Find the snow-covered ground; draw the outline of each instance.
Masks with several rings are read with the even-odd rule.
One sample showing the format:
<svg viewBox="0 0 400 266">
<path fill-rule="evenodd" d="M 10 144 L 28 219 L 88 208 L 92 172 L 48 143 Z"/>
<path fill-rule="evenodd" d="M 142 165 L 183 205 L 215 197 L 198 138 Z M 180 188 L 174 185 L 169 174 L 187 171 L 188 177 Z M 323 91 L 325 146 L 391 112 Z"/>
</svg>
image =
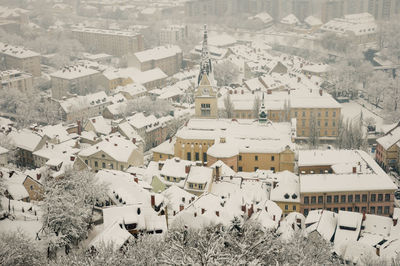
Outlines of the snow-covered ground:
<svg viewBox="0 0 400 266">
<path fill-rule="evenodd" d="M 15 220 L 5 219 L 0 221 L 0 233 L 7 233 L 20 231 L 21 232 L 27 237 L 33 240 L 35 240 L 36 236 L 36 233 L 42 228 L 42 224 L 40 220 L 38 221 L 32 220 L 34 221 Z"/>
</svg>

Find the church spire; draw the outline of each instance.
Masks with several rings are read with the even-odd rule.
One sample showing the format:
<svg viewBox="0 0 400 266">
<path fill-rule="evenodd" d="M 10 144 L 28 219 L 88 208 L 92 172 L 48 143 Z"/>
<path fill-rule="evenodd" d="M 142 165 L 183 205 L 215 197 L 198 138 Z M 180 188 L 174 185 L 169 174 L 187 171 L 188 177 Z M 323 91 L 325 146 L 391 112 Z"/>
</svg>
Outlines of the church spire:
<svg viewBox="0 0 400 266">
<path fill-rule="evenodd" d="M 203 75 L 205 74 L 210 77 L 211 73 L 212 75 L 212 70 L 211 59 L 209 54 L 208 45 L 208 40 L 207 25 L 204 25 L 204 31 L 202 47 L 201 55 L 200 68 L 200 72 L 198 78 L 198 85 L 199 85 Z"/>
<path fill-rule="evenodd" d="M 259 122 L 264 124 L 268 122 L 268 116 L 267 111 L 265 106 L 264 93 L 262 95 L 262 101 L 260 106 L 259 115 Z"/>
</svg>

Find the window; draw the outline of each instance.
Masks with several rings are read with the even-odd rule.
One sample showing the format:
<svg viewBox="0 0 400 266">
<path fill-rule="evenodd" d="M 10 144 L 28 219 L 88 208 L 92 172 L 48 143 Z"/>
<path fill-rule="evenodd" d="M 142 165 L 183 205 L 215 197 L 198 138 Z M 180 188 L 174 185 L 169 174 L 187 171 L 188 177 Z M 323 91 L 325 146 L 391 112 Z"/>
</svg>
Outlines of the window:
<svg viewBox="0 0 400 266">
<path fill-rule="evenodd" d="M 341 207 L 340 210 L 345 211 L 345 207 Z"/>
<path fill-rule="evenodd" d="M 323 203 L 323 196 L 318 196 L 318 203 L 321 204 Z"/>
<path fill-rule="evenodd" d="M 348 207 L 347 210 L 348 211 L 352 212 L 350 211 L 352 211 L 352 207 Z"/>
<path fill-rule="evenodd" d="M 195 154 L 195 160 L 198 161 L 200 160 L 199 155 L 199 154 L 197 151 Z"/>
<path fill-rule="evenodd" d="M 243 171 L 242 166 L 239 166 L 238 169 L 239 172 L 242 172 Z"/>
<path fill-rule="evenodd" d="M 328 117 L 328 111 L 325 112 L 325 117 Z"/>
<path fill-rule="evenodd" d="M 302 117 L 305 117 L 305 112 L 303 110 L 302 115 Z"/>
<path fill-rule="evenodd" d="M 363 213 L 366 212 L 366 207 L 362 207 L 361 210 Z"/>
<path fill-rule="evenodd" d="M 362 197 L 362 202 L 367 202 L 367 194 L 363 194 Z"/>
<path fill-rule="evenodd" d="M 375 207 L 370 207 L 370 212 L 371 214 L 375 214 Z"/>
<path fill-rule="evenodd" d="M 305 197 L 304 198 L 304 204 L 308 204 L 309 202 L 309 197 L 307 196 Z"/>
<path fill-rule="evenodd" d="M 307 216 L 309 212 L 309 210 L 308 209 L 304 209 L 304 215 Z"/>
<path fill-rule="evenodd" d="M 355 206 L 354 209 L 355 212 L 359 212 L 360 210 L 358 206 Z"/>
<path fill-rule="evenodd" d="M 371 202 L 375 202 L 376 200 L 376 194 L 371 194 Z"/>
<path fill-rule="evenodd" d="M 201 104 L 201 116 L 211 116 L 210 104 L 203 104 L 205 103 Z"/>
<path fill-rule="evenodd" d="M 269 169 L 275 173 L 275 167 L 272 167 Z"/>
<path fill-rule="evenodd" d="M 328 125 L 328 121 L 325 121 L 324 124 L 326 128 Z"/>
<path fill-rule="evenodd" d="M 160 160 L 162 157 L 161 153 L 159 156 Z"/>
<path fill-rule="evenodd" d="M 321 117 L 321 112 L 318 112 L 318 117 Z"/>
<path fill-rule="evenodd" d="M 295 111 L 294 116 L 297 117 L 298 115 L 298 113 L 299 112 Z"/>
<path fill-rule="evenodd" d="M 189 152 L 187 152 L 187 160 L 190 161 L 191 161 L 191 153 Z"/>
<path fill-rule="evenodd" d="M 113 166 L 112 162 L 111 164 L 110 162 L 110 169 L 114 169 Z"/>
<path fill-rule="evenodd" d="M 321 122 L 319 119 L 317 122 L 318 127 L 319 125 L 320 127 Z"/>
<path fill-rule="evenodd" d="M 193 188 L 193 184 L 191 183 L 189 183 L 189 188 Z"/>
<path fill-rule="evenodd" d="M 348 203 L 352 203 L 353 201 L 353 195 L 348 195 Z"/>
<path fill-rule="evenodd" d="M 346 195 L 341 195 L 341 203 L 345 203 L 346 201 Z"/>
<path fill-rule="evenodd" d="M 199 184 L 198 187 L 199 189 L 203 189 L 203 185 L 201 184 Z"/>
<path fill-rule="evenodd" d="M 339 202 L 339 197 L 340 196 L 336 195 L 334 197 L 334 202 L 337 203 Z"/>
<path fill-rule="evenodd" d="M 336 122 L 334 121 L 332 122 L 332 126 L 336 127 L 334 126 L 336 126 Z"/>
<path fill-rule="evenodd" d="M 33 186 L 31 184 L 30 186 L 30 190 L 33 190 Z"/>
<path fill-rule="evenodd" d="M 312 196 L 311 199 L 311 204 L 315 204 L 316 202 L 316 196 Z"/>
<path fill-rule="evenodd" d="M 332 196 L 327 196 L 326 201 L 327 203 L 331 203 L 332 201 Z"/>
<path fill-rule="evenodd" d="M 88 160 L 85 160 L 85 164 L 88 165 Z"/>
<path fill-rule="evenodd" d="M 203 153 L 203 162 L 207 162 L 207 153 Z"/>
<path fill-rule="evenodd" d="M 390 194 L 385 194 L 385 200 L 386 202 L 390 201 Z"/>
<path fill-rule="evenodd" d="M 384 214 L 389 214 L 390 207 L 389 206 L 385 206 L 384 209 Z"/>
<path fill-rule="evenodd" d="M 360 202 L 360 195 L 358 194 L 356 195 L 355 196 L 355 202 Z"/>
<path fill-rule="evenodd" d="M 274 159 L 274 156 L 271 156 L 271 161 L 274 161 L 275 157 Z"/>
<path fill-rule="evenodd" d="M 336 117 L 336 111 L 333 111 L 333 117 Z"/>
<path fill-rule="evenodd" d="M 377 209 L 377 214 L 382 214 L 382 206 L 378 206 Z"/>
<path fill-rule="evenodd" d="M 258 161 L 258 156 L 256 154 L 255 159 L 255 161 Z"/>
<path fill-rule="evenodd" d="M 378 201 L 381 202 L 383 201 L 383 194 L 378 194 Z"/>
<path fill-rule="evenodd" d="M 124 168 L 122 164 L 120 167 L 121 172 L 122 171 L 123 171 Z"/>
<path fill-rule="evenodd" d="M 239 161 L 243 160 L 242 159 L 242 156 L 240 154 L 239 156 Z"/>
<path fill-rule="evenodd" d="M 254 171 L 257 171 L 258 169 L 258 167 L 254 167 Z"/>
<path fill-rule="evenodd" d="M 285 205 L 285 210 L 288 210 L 288 205 Z"/>
<path fill-rule="evenodd" d="M 293 205 L 292 209 L 294 210 L 292 211 L 296 211 L 296 205 Z"/>
<path fill-rule="evenodd" d="M 99 162 L 95 161 L 95 167 L 98 167 L 98 163 Z"/>
<path fill-rule="evenodd" d="M 334 208 L 333 211 L 336 213 L 338 213 L 338 208 Z"/>
<path fill-rule="evenodd" d="M 102 164 L 102 168 L 106 168 L 106 165 L 104 161 Z"/>
<path fill-rule="evenodd" d="M 305 120 L 302 120 L 302 126 L 305 126 Z"/>
</svg>

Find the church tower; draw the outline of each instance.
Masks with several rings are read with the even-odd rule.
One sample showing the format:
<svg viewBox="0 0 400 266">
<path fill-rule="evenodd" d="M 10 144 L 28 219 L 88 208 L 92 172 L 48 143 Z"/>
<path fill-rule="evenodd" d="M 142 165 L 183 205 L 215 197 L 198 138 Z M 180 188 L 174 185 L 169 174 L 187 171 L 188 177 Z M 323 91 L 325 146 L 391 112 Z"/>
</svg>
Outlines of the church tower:
<svg viewBox="0 0 400 266">
<path fill-rule="evenodd" d="M 200 69 L 198 78 L 197 83 L 197 88 L 195 92 L 195 118 L 211 118 L 215 119 L 218 115 L 217 96 L 215 85 L 211 60 L 208 49 L 208 44 L 207 27 L 205 24 L 204 29 L 204 33 L 200 65 Z"/>
</svg>

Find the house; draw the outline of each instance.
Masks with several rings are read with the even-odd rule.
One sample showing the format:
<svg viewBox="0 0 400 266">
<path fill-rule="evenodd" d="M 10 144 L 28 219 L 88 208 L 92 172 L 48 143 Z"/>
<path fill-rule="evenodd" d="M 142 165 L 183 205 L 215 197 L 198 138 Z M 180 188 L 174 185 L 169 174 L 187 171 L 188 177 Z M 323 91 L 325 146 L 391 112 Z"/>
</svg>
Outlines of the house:
<svg viewBox="0 0 400 266">
<path fill-rule="evenodd" d="M 7 150 L 7 149 L 0 146 L 0 167 L 3 167 L 7 165 L 8 163 L 8 158 L 9 150 Z"/>
<path fill-rule="evenodd" d="M 90 131 L 94 132 L 97 136 L 104 136 L 110 134 L 112 129 L 110 120 L 106 119 L 102 116 L 97 116 L 95 117 L 89 118 L 83 128 L 86 131 Z"/>
<path fill-rule="evenodd" d="M 362 224 L 363 214 L 359 213 L 344 211 L 339 211 L 337 221 L 337 225 L 335 235 L 334 244 L 334 248 L 335 252 L 339 255 L 344 255 L 346 246 L 348 242 L 352 242 L 357 241 L 360 235 L 361 228 Z"/>
<path fill-rule="evenodd" d="M 399 170 L 398 166 L 399 164 L 399 154 L 400 150 L 398 145 L 400 142 L 400 121 L 395 127 L 390 130 L 383 136 L 377 139 L 376 160 L 386 171 L 389 171 L 390 169 Z"/>
<path fill-rule="evenodd" d="M 43 184 L 42 173 L 39 171 L 26 171 L 26 176 L 23 182 L 23 186 L 24 186 L 29 195 L 30 200 L 36 201 L 40 201 L 43 200 L 44 196 L 44 188 Z"/>
<path fill-rule="evenodd" d="M 122 170 L 126 169 L 131 166 L 138 166 L 143 164 L 143 153 L 141 149 L 133 142 L 135 141 L 128 140 L 115 134 L 106 137 L 100 142 L 80 151 L 78 155 L 92 170 L 96 172 L 102 169 L 115 169 Z"/>
<path fill-rule="evenodd" d="M 213 169 L 208 167 L 198 166 L 192 166 L 190 169 L 189 173 L 184 186 L 184 189 L 189 192 L 198 196 L 206 192 L 210 191 L 212 184 L 214 176 Z"/>
<path fill-rule="evenodd" d="M 4 195 L 11 200 L 23 201 L 28 202 L 30 201 L 29 195 L 27 191 L 23 185 L 23 183 L 25 176 L 22 172 L 12 170 L 5 168 L 0 168 L 0 178 L 1 178 L 3 183 L 4 183 L 5 190 Z"/>
<path fill-rule="evenodd" d="M 285 217 L 292 212 L 300 212 L 300 190 L 299 177 L 296 175 L 288 171 L 284 171 L 275 174 L 277 181 L 274 181 L 271 189 L 270 196 L 270 200 L 274 201 L 282 210 Z"/>
<path fill-rule="evenodd" d="M 48 139 L 46 136 L 42 137 L 37 133 L 28 129 L 24 129 L 20 131 L 13 131 L 8 135 L 14 144 L 17 148 L 17 152 L 16 159 L 18 165 L 26 167 L 34 167 L 34 160 L 33 153 L 38 150 L 42 148 L 46 143 Z"/>
</svg>

